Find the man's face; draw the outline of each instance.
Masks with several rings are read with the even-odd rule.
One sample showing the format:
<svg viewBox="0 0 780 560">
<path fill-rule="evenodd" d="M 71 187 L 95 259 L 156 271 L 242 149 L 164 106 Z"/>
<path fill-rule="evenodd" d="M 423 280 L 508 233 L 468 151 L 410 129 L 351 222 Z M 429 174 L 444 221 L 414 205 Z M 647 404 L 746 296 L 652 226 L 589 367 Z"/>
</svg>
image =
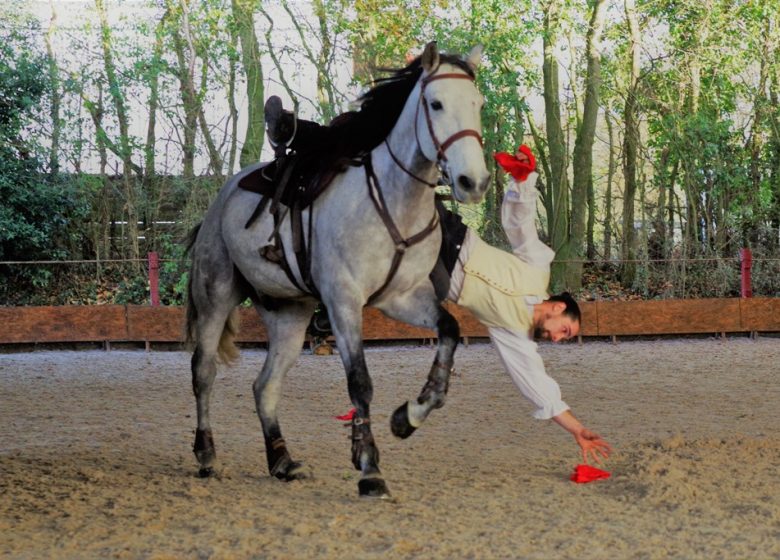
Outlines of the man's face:
<svg viewBox="0 0 780 560">
<path fill-rule="evenodd" d="M 539 339 L 549 340 L 553 342 L 557 342 L 570 339 L 579 334 L 581 324 L 563 313 L 566 305 L 562 304 L 559 306 L 555 306 L 544 314 L 535 327 L 534 332 L 534 338 Z"/>
</svg>

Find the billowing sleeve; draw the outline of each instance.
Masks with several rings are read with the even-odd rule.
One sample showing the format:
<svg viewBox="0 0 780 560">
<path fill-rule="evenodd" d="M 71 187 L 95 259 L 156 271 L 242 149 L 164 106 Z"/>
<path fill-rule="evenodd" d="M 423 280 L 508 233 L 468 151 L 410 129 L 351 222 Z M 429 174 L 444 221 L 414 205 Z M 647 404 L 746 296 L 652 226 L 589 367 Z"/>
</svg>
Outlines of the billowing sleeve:
<svg viewBox="0 0 780 560">
<path fill-rule="evenodd" d="M 490 337 L 506 370 L 522 394 L 537 408 L 532 415 L 538 419 L 549 419 L 569 409 L 568 405 L 562 400 L 560 388 L 557 382 L 546 373 L 543 361 L 537 350 L 537 344 L 531 340 L 527 334 L 521 331 L 492 327 L 488 329 Z"/>
<path fill-rule="evenodd" d="M 512 252 L 523 261 L 533 266 L 547 268 L 555 257 L 555 252 L 539 240 L 535 222 L 535 217 L 538 192 L 535 186 L 539 173 L 531 172 L 525 181 L 517 182 L 510 175 L 507 189 L 502 204 L 501 215 L 502 225 L 512 248 Z"/>
</svg>

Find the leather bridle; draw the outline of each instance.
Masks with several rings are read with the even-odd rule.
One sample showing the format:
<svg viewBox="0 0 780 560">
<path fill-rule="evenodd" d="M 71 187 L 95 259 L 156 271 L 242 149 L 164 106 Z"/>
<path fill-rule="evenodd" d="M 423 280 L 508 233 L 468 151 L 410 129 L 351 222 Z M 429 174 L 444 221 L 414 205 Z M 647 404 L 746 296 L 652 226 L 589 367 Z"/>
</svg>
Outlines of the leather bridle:
<svg viewBox="0 0 780 560">
<path fill-rule="evenodd" d="M 436 163 L 440 170 L 442 162 L 447 163 L 446 150 L 457 141 L 463 138 L 470 137 L 476 138 L 480 145 L 483 145 L 482 135 L 474 129 L 465 129 L 457 132 L 448 137 L 444 142 L 440 142 L 435 132 L 428 101 L 425 95 L 426 88 L 431 82 L 442 79 L 467 79 L 473 82 L 474 78 L 466 73 L 456 73 L 452 72 L 437 74 L 439 66 L 433 72 L 421 80 L 421 88 L 419 98 L 415 113 L 415 138 L 418 150 L 426 157 L 420 142 L 418 128 L 420 106 L 422 106 L 429 135 L 436 150 Z M 432 188 L 436 187 L 439 183 L 432 183 L 418 176 L 405 167 L 392 150 L 386 137 L 385 144 L 391 157 L 398 167 L 408 175 L 418 181 Z"/>
</svg>

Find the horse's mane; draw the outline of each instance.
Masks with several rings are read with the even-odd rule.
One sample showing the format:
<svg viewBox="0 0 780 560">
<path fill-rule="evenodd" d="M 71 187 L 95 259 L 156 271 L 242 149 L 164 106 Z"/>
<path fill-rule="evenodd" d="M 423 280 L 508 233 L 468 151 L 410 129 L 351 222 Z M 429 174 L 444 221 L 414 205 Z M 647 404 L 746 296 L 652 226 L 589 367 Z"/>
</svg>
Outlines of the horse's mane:
<svg viewBox="0 0 780 560">
<path fill-rule="evenodd" d="M 343 141 L 334 146 L 323 146 L 321 154 L 325 169 L 334 166 L 338 169 L 345 160 L 353 159 L 371 151 L 384 141 L 392 130 L 423 71 L 421 57 L 419 56 L 402 69 L 382 68 L 379 71 L 390 75 L 374 80 L 371 84 L 371 88 L 358 98 L 357 102 L 359 109 L 341 114 L 331 121 L 330 127 L 338 128 L 339 136 Z M 457 56 L 446 54 L 439 54 L 440 64 L 451 64 L 461 69 L 473 78 L 475 72 L 468 63 Z"/>
<path fill-rule="evenodd" d="M 381 72 L 391 74 L 386 77 L 380 78 L 371 83 L 372 87 L 358 99 L 359 110 L 335 118 L 333 125 L 343 116 L 343 133 L 350 136 L 350 153 L 338 154 L 343 157 L 353 157 L 361 153 L 370 152 L 388 136 L 400 116 L 406 102 L 422 73 L 421 57 L 418 56 L 404 68 L 398 69 L 382 68 Z M 439 54 L 440 63 L 448 63 L 461 69 L 473 78 L 475 72 L 468 63 L 457 56 L 446 54 Z"/>
</svg>

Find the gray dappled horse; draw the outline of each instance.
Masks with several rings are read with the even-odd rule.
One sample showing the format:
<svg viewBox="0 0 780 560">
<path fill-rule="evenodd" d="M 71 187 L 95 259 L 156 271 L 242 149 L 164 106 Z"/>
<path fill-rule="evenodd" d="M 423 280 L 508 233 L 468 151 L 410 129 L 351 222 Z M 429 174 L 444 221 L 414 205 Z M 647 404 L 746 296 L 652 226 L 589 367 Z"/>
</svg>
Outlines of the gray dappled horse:
<svg viewBox="0 0 780 560">
<path fill-rule="evenodd" d="M 347 376 L 350 399 L 357 411 L 352 423 L 352 463 L 361 473 L 359 495 L 385 497 L 390 495 L 378 467 L 379 455 L 371 430 L 369 410 L 373 388 L 365 363 L 362 340 L 362 308 L 368 304 L 400 321 L 437 330 L 439 346 L 428 380 L 418 398 L 403 405 L 394 413 L 390 426 L 395 436 L 408 437 L 433 409 L 443 406 L 459 335 L 458 323 L 442 306 L 429 276 L 435 264 L 441 240 L 433 189 L 444 167 L 455 199 L 466 204 L 482 200 L 489 181 L 481 145 L 480 110 L 484 102 L 473 81 L 482 48 L 476 48 L 465 60 L 440 53 L 432 42 L 420 57 L 361 96 L 362 109 L 369 99 L 375 106 L 390 96 L 402 96 L 378 111 L 355 114 L 362 130 L 377 130 L 376 115 L 390 123 L 379 142 L 367 147 L 361 164 L 347 167 L 301 216 L 311 233 L 306 241 L 310 264 L 309 276 L 326 307 Z M 268 356 L 253 386 L 256 406 L 264 434 L 269 472 L 283 481 L 307 477 L 309 471 L 290 456 L 276 415 L 283 377 L 297 359 L 317 300 L 303 288 L 303 275 L 293 255 L 290 227 L 280 226 L 281 244 L 298 282 L 292 282 L 281 266 L 258 255 L 273 233 L 274 223 L 266 210 L 254 222 L 251 215 L 258 206 L 259 195 L 236 187 L 240 179 L 263 165 L 257 164 L 242 170 L 226 182 L 193 235 L 187 323 L 191 340 L 195 343 L 192 365 L 193 386 L 197 404 L 197 428 L 194 449 L 203 477 L 213 473 L 215 454 L 209 411 L 209 399 L 219 360 L 228 362 L 238 356 L 234 343 L 237 304 L 251 297 L 268 332 Z"/>
</svg>

